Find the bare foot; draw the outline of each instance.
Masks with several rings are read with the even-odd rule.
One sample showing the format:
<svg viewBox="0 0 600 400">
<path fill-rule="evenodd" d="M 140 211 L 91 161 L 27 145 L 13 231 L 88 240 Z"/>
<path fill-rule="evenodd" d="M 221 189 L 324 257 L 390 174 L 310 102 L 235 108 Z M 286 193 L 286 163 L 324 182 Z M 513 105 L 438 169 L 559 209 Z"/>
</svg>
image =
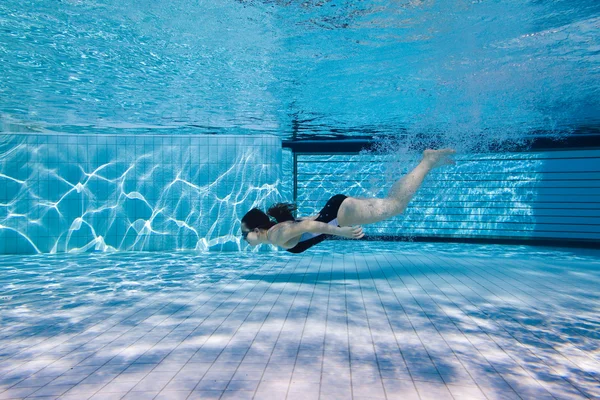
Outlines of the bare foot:
<svg viewBox="0 0 600 400">
<path fill-rule="evenodd" d="M 432 168 L 434 168 L 445 165 L 456 165 L 455 161 L 450 157 L 457 152 L 453 149 L 448 148 L 446 149 L 435 150 L 431 149 L 426 149 L 423 153 L 423 160 L 429 162 Z"/>
</svg>

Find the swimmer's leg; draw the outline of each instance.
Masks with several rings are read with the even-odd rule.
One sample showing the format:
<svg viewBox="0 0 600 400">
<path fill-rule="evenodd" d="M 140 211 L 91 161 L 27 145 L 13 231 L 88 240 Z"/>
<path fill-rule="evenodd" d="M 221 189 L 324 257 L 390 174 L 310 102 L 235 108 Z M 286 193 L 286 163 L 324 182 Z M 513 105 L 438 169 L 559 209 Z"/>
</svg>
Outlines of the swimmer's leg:
<svg viewBox="0 0 600 400">
<path fill-rule="evenodd" d="M 342 203 L 338 212 L 338 225 L 343 226 L 364 225 L 382 221 L 402 213 L 406 208 L 427 175 L 433 169 L 445 165 L 451 165 L 455 162 L 449 157 L 456 152 L 452 149 L 432 150 L 429 149 L 424 151 L 422 160 L 413 170 L 398 181 L 393 185 L 386 198 L 361 199 L 349 197 Z"/>
</svg>

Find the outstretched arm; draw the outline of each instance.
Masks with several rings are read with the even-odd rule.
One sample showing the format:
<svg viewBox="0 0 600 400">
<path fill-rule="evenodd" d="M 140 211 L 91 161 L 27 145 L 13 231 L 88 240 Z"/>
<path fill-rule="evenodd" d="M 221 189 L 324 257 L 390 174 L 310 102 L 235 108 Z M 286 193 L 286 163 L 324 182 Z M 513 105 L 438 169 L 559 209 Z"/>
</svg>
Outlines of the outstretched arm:
<svg viewBox="0 0 600 400">
<path fill-rule="evenodd" d="M 301 220 L 309 220 L 313 221 L 319 217 L 320 215 L 321 214 L 317 214 L 312 216 L 307 217 L 303 217 L 299 219 Z"/>
<path fill-rule="evenodd" d="M 318 234 L 326 234 L 358 239 L 363 237 L 364 235 L 360 226 L 346 227 L 339 227 L 327 224 L 322 222 L 310 220 L 304 220 L 283 229 L 281 229 L 282 238 L 284 242 L 301 235 L 306 232 Z"/>
</svg>

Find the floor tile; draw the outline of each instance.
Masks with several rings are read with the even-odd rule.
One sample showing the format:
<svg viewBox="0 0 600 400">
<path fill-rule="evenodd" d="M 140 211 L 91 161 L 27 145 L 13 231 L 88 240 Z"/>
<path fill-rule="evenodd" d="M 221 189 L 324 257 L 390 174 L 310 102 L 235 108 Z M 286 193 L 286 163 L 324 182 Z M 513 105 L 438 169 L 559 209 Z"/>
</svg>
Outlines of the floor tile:
<svg viewBox="0 0 600 400">
<path fill-rule="evenodd" d="M 324 399 L 375 398 L 400 399 L 487 398 L 491 399 L 600 397 L 600 362 L 595 355 L 597 340 L 593 335 L 600 299 L 594 295 L 600 282 L 600 252 L 503 245 L 459 245 L 439 243 L 352 244 L 330 242 L 301 255 L 254 253 L 247 259 L 222 254 L 168 255 L 168 272 L 180 277 L 175 286 L 158 290 L 153 281 L 147 281 L 128 296 L 99 292 L 87 303 L 86 310 L 68 307 L 73 298 L 57 296 L 47 299 L 34 294 L 44 290 L 44 275 L 32 274 L 15 281 L 16 289 L 27 288 L 37 301 L 27 317 L 11 311 L 10 304 L 0 311 L 10 313 L 11 322 L 0 329 L 0 399 L 27 396 L 77 398 L 113 398 L 157 395 L 157 399 L 245 397 L 260 399 L 294 398 L 302 395 Z M 83 254 L 73 258 L 69 275 L 58 271 L 65 293 L 81 293 L 82 287 L 90 289 L 99 282 L 144 279 L 135 274 L 155 268 L 153 257 L 141 258 L 116 254 L 97 259 Z M 34 322 L 54 318 L 75 323 L 56 330 Z M 0 262 L 0 277 L 15 271 Z M 9 263 L 26 263 L 26 257 L 14 256 Z"/>
</svg>

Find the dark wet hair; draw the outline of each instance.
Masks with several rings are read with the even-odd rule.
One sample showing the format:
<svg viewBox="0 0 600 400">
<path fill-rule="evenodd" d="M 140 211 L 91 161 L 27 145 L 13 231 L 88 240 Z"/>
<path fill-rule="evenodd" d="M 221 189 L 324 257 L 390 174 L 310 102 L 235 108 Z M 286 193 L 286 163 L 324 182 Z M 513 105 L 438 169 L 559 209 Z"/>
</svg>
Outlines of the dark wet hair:
<svg viewBox="0 0 600 400">
<path fill-rule="evenodd" d="M 276 224 L 262 211 L 256 208 L 254 208 L 245 214 L 241 221 L 244 225 L 245 224 L 247 229 L 252 230 L 257 228 L 262 229 L 268 229 Z"/>
<path fill-rule="evenodd" d="M 293 211 L 297 210 L 296 205 L 289 203 L 278 203 L 273 205 L 268 209 L 267 214 L 275 218 L 278 223 L 286 221 L 296 221 L 293 215 Z"/>
<path fill-rule="evenodd" d="M 262 229 L 268 229 L 280 222 L 289 221 L 296 221 L 292 213 L 298 208 L 294 205 L 289 203 L 278 203 L 273 205 L 268 209 L 267 214 L 256 208 L 252 209 L 244 215 L 241 221 L 249 230 L 253 230 L 257 228 Z M 277 222 L 273 222 L 269 217 L 270 214 Z"/>
</svg>

